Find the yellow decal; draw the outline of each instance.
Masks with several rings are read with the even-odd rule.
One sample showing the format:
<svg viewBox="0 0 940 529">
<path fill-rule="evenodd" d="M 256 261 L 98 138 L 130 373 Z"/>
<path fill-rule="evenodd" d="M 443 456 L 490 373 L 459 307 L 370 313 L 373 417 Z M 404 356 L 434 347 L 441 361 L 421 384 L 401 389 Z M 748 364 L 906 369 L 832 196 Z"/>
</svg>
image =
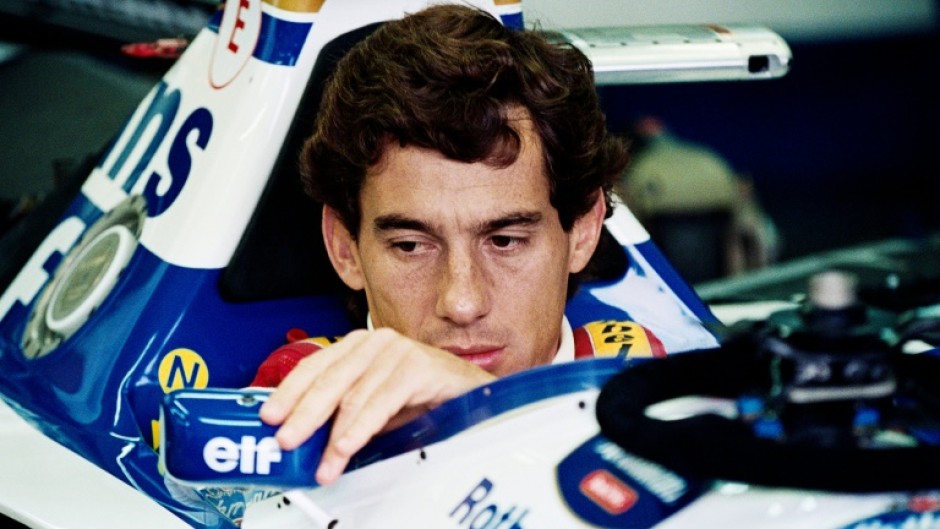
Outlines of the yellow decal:
<svg viewBox="0 0 940 529">
<path fill-rule="evenodd" d="M 591 339 L 595 353 L 595 357 L 612 357 L 616 356 L 647 357 L 652 356 L 651 348 L 644 329 L 639 325 L 633 322 L 617 321 L 600 321 L 587 324 L 584 326 Z"/>
<path fill-rule="evenodd" d="M 207 387 L 209 382 L 209 369 L 202 357 L 197 353 L 189 349 L 181 348 L 170 352 L 161 360 L 158 370 L 158 377 L 162 388 L 165 393 L 182 388 L 196 389 L 202 389 Z"/>
<path fill-rule="evenodd" d="M 320 11 L 325 0 L 262 0 L 266 3 L 275 7 L 288 11 L 297 12 L 316 13 Z"/>
</svg>

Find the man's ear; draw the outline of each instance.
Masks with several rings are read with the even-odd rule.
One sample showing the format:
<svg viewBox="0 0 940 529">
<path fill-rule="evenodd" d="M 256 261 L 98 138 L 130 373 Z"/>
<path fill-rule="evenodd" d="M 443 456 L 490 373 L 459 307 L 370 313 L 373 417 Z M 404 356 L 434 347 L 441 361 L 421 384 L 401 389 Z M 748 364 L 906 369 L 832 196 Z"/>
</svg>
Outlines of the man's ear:
<svg viewBox="0 0 940 529">
<path fill-rule="evenodd" d="M 606 215 L 606 205 L 604 191 L 599 188 L 595 194 L 594 204 L 590 210 L 574 222 L 569 237 L 569 273 L 578 273 L 586 267 L 598 244 Z"/>
<path fill-rule="evenodd" d="M 365 284 L 362 269 L 360 263 L 357 243 L 339 217 L 336 211 L 328 206 L 324 205 L 322 214 L 321 227 L 324 241 L 329 258 L 333 267 L 339 276 L 347 286 L 356 291 L 363 289 Z"/>
</svg>

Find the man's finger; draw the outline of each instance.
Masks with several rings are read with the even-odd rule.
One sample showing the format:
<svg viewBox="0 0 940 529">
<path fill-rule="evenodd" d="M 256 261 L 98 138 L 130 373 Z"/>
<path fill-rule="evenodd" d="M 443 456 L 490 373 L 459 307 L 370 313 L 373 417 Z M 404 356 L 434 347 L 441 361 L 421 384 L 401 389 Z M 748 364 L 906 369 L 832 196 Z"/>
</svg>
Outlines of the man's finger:
<svg viewBox="0 0 940 529">
<path fill-rule="evenodd" d="M 352 457 L 377 434 L 392 425 L 397 426 L 474 387 L 492 380 L 492 375 L 443 351 L 435 350 L 409 340 L 397 340 L 374 359 L 372 368 L 358 382 L 356 388 L 344 398 L 332 428 L 329 440 L 316 475 L 317 481 L 322 484 L 330 483 L 339 477 Z M 442 363 L 459 369 L 439 369 Z"/>
<path fill-rule="evenodd" d="M 269 424 L 281 425 L 276 436 L 283 449 L 294 449 L 308 439 L 332 415 L 344 393 L 368 366 L 368 359 L 357 362 L 355 352 L 358 343 L 365 341 L 368 336 L 364 333 L 352 333 L 337 344 L 302 360 L 282 382 L 259 411 L 262 420 Z"/>
<path fill-rule="evenodd" d="M 398 351 L 387 351 L 382 356 L 393 360 L 384 363 L 381 370 L 370 371 L 371 376 L 363 377 L 362 386 L 356 388 L 356 393 L 349 395 L 342 405 L 331 430 L 329 440 L 316 473 L 316 479 L 321 484 L 332 483 L 340 476 L 352 457 L 389 424 L 390 420 L 413 403 L 415 394 L 420 391 L 421 377 L 410 376 L 401 369 L 403 359 L 407 359 L 407 354 L 400 355 Z"/>
</svg>

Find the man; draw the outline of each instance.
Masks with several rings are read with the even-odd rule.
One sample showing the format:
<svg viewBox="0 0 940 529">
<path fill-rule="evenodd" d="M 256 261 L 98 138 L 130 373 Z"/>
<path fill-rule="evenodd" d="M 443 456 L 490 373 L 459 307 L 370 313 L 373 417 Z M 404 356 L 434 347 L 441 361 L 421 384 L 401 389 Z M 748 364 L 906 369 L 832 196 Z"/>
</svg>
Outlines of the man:
<svg viewBox="0 0 940 529">
<path fill-rule="evenodd" d="M 584 270 L 596 246 L 609 208 L 609 191 L 628 160 L 623 144 L 607 134 L 593 85 L 591 65 L 578 50 L 552 44 L 533 33 L 510 31 L 489 14 L 468 7 L 437 6 L 386 24 L 349 52 L 326 87 L 315 131 L 301 154 L 307 191 L 323 203 L 322 230 L 330 261 L 347 287 L 364 295 L 369 325 L 324 348 L 308 342 L 273 355 L 260 370 L 255 384 L 278 386 L 260 412 L 264 422 L 280 426 L 276 436 L 283 449 L 295 448 L 332 417 L 332 432 L 315 477 L 320 483 L 330 483 L 339 476 L 352 456 L 376 434 L 500 376 L 575 357 L 572 332 L 564 317 L 565 302 L 576 288 L 572 276 Z M 647 335 L 651 350 L 659 342 Z"/>
<path fill-rule="evenodd" d="M 635 122 L 631 164 L 617 185 L 620 196 L 626 200 L 631 210 L 648 229 L 660 248 L 686 280 L 693 282 L 710 280 L 765 266 L 774 260 L 779 242 L 774 224 L 760 205 L 748 179 L 737 174 L 729 162 L 718 152 L 709 146 L 677 137 L 658 116 L 643 116 Z"/>
</svg>

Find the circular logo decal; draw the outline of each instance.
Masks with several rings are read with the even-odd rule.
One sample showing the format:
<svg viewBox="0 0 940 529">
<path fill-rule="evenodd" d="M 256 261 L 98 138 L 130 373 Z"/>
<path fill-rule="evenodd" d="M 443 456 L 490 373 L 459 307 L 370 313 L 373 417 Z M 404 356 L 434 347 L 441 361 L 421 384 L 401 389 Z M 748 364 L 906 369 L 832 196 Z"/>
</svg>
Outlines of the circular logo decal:
<svg viewBox="0 0 940 529">
<path fill-rule="evenodd" d="M 233 81 L 252 57 L 260 35 L 262 15 L 261 8 L 262 0 L 230 0 L 225 3 L 224 13 L 218 32 L 210 65 L 209 80 L 212 87 L 218 89 L 223 88 Z"/>
<path fill-rule="evenodd" d="M 197 353 L 189 349 L 181 348 L 172 351 L 162 358 L 158 370 L 158 377 L 162 388 L 165 393 L 179 389 L 202 389 L 208 387 L 209 377 L 208 367 L 203 358 Z"/>
</svg>

